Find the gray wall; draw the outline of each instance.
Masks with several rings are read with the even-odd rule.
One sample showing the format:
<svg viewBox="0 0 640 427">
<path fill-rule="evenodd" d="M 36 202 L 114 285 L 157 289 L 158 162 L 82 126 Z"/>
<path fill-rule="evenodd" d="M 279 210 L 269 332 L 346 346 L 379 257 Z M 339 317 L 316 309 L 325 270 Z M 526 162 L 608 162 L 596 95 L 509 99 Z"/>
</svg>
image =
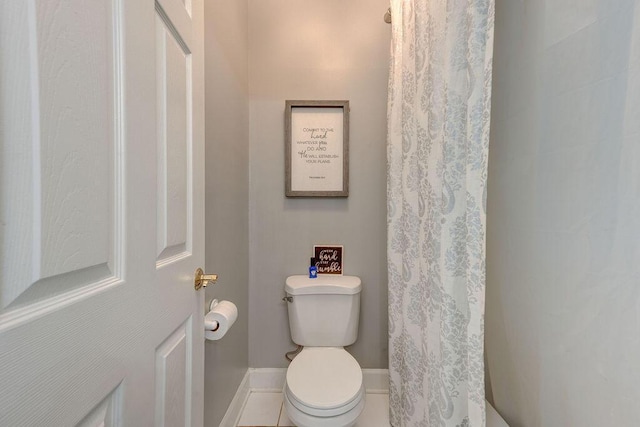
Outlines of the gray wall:
<svg viewBox="0 0 640 427">
<path fill-rule="evenodd" d="M 218 426 L 248 367 L 248 279 L 249 261 L 248 237 L 249 115 L 247 51 L 248 40 L 247 21 L 247 1 L 206 0 L 205 5 L 205 48 L 206 188 L 206 271 L 219 274 L 219 284 L 206 288 L 206 301 L 216 298 L 232 300 L 238 306 L 239 314 L 237 322 L 224 338 L 219 341 L 205 341 L 205 426 Z"/>
<path fill-rule="evenodd" d="M 390 37 L 390 26 L 382 21 L 389 0 L 271 0 L 249 2 L 250 168 L 250 291 L 249 362 L 251 367 L 286 367 L 284 353 L 295 347 L 290 339 L 285 303 L 281 301 L 285 279 L 289 274 L 306 274 L 313 244 L 332 243 L 345 245 L 345 274 L 361 276 L 363 283 L 361 325 L 358 341 L 350 350 L 364 368 L 387 368 L 386 197 L 386 94 Z M 310 100 L 351 100 L 350 161 L 350 196 L 346 199 L 287 199 L 284 195 L 284 106 L 287 99 Z"/>
<path fill-rule="evenodd" d="M 640 99 L 640 2 L 629 0 L 547 1 L 497 0 L 492 132 L 489 167 L 486 338 L 491 383 L 495 405 L 511 426 L 631 426 L 640 424 Z"/>
</svg>

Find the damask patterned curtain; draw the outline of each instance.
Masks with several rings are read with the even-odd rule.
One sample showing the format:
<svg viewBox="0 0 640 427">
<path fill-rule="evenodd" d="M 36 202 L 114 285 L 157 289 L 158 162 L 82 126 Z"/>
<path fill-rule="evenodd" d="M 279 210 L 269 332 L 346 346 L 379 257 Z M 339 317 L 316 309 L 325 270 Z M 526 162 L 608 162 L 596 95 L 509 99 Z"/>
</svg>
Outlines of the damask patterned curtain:
<svg viewBox="0 0 640 427">
<path fill-rule="evenodd" d="M 391 426 L 485 426 L 483 343 L 484 334 L 486 193 L 493 44 L 494 0 L 392 0 L 392 54 L 390 70 L 388 115 L 388 242 L 390 397 Z"/>
</svg>

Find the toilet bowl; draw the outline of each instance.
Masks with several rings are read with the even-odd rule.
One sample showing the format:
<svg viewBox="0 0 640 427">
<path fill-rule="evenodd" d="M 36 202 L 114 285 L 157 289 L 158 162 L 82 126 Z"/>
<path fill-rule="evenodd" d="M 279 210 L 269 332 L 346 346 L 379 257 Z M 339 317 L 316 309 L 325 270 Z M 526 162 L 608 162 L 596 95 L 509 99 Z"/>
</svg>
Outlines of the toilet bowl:
<svg viewBox="0 0 640 427">
<path fill-rule="evenodd" d="M 362 371 L 358 363 L 343 347 L 305 347 L 302 351 L 292 362 L 287 371 L 285 387 L 283 392 L 285 409 L 290 419 L 299 427 L 348 427 L 354 425 L 365 405 L 365 394 Z"/>
</svg>

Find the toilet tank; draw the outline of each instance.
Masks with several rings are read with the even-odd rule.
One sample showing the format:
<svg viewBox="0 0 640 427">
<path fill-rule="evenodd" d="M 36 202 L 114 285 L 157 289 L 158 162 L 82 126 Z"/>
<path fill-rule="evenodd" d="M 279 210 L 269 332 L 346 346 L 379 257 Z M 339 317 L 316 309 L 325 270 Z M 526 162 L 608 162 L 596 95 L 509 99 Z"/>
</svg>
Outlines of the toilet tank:
<svg viewBox="0 0 640 427">
<path fill-rule="evenodd" d="M 287 302 L 290 330 L 292 339 L 297 345 L 319 347 L 341 347 L 353 344 L 356 340 L 358 334 L 361 285 L 361 278 L 353 276 L 319 276 L 313 279 L 303 275 L 297 275 L 286 278 L 285 291 L 287 296 L 292 298 Z"/>
</svg>

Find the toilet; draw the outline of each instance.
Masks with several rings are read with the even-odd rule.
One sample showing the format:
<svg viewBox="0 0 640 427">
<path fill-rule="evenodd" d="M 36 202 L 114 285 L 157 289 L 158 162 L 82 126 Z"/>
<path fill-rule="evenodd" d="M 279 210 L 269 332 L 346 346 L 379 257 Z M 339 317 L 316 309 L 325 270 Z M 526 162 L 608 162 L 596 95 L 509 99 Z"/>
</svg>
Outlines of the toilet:
<svg viewBox="0 0 640 427">
<path fill-rule="evenodd" d="M 361 284 L 361 280 L 354 276 L 320 276 L 312 279 L 302 274 L 286 278 L 285 288 L 291 336 L 293 341 L 304 348 L 293 360 L 288 368 L 283 392 L 285 408 L 290 419 L 299 427 L 348 427 L 354 425 L 365 406 L 365 394 L 362 371 L 357 361 L 343 348 L 356 342 L 358 332 Z"/>
</svg>

